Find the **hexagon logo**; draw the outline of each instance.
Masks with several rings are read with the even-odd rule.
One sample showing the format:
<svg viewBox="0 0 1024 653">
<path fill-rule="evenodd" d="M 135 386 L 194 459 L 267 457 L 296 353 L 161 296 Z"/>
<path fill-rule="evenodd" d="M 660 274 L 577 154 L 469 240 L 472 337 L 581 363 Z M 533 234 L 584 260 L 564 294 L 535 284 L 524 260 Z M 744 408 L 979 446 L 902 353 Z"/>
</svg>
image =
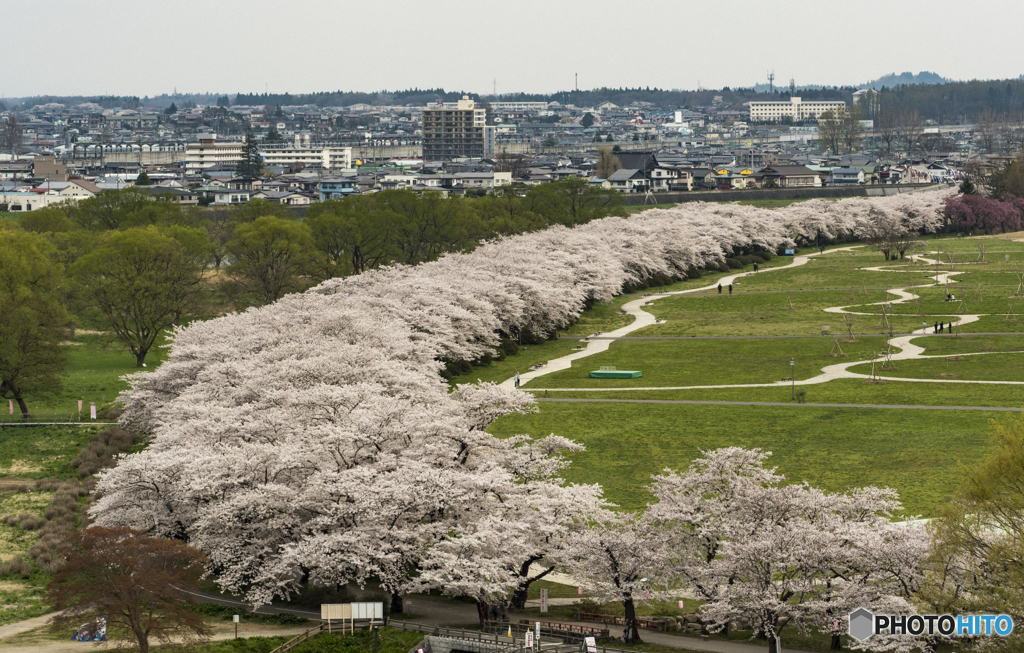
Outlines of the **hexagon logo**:
<svg viewBox="0 0 1024 653">
<path fill-rule="evenodd" d="M 873 635 L 873 614 L 869 611 L 861 607 L 857 609 L 849 614 L 849 635 L 859 641 L 864 641 Z"/>
</svg>

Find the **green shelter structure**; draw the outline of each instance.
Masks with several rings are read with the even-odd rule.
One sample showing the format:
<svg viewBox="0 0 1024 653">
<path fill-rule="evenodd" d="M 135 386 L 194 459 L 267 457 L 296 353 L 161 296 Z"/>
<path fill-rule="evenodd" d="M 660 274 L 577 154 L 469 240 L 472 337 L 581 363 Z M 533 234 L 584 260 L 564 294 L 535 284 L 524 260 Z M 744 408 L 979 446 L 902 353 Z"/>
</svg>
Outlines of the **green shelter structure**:
<svg viewBox="0 0 1024 653">
<path fill-rule="evenodd" d="M 588 374 L 590 378 L 610 378 L 614 379 L 637 378 L 642 377 L 642 371 L 617 370 L 614 366 L 603 366 L 597 371 L 592 371 Z"/>
</svg>

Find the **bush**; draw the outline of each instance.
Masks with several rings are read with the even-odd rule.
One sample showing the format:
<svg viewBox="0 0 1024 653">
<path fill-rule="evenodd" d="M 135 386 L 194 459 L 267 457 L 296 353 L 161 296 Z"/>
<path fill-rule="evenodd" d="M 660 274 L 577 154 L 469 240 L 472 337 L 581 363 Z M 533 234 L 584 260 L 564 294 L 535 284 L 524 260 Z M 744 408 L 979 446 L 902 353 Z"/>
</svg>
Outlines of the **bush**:
<svg viewBox="0 0 1024 653">
<path fill-rule="evenodd" d="M 32 565 L 21 557 L 16 557 L 0 565 L 0 576 L 23 575 L 29 575 L 32 571 Z"/>
<path fill-rule="evenodd" d="M 30 492 L 30 487 L 26 484 L 22 484 L 17 487 L 17 492 L 22 493 L 26 493 Z"/>
<path fill-rule="evenodd" d="M 516 341 L 508 338 L 502 338 L 499 345 L 499 349 L 503 352 L 505 356 L 511 356 L 516 355 L 519 351 L 519 346 Z"/>
<path fill-rule="evenodd" d="M 717 271 L 722 272 L 729 272 L 731 269 L 727 263 L 723 261 L 724 262 L 717 263 L 714 267 Z"/>
<path fill-rule="evenodd" d="M 17 517 L 17 522 L 19 527 L 24 530 L 38 530 L 44 523 L 45 521 L 34 515 L 23 513 Z M 8 518 L 8 525 L 14 525 L 10 523 L 10 518 Z"/>
<path fill-rule="evenodd" d="M 745 266 L 742 262 L 735 258 L 727 258 L 726 261 L 727 267 L 730 269 L 741 269 Z"/>
</svg>

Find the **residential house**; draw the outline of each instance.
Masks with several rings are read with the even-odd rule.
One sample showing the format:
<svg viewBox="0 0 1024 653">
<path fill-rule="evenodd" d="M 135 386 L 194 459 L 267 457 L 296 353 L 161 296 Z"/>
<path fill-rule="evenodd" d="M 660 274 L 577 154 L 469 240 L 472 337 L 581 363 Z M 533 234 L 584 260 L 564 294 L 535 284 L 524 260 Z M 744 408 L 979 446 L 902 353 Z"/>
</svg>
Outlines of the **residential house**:
<svg viewBox="0 0 1024 653">
<path fill-rule="evenodd" d="M 762 186 L 771 185 L 773 181 L 777 187 L 783 188 L 806 187 L 821 187 L 821 179 L 817 173 L 802 165 L 772 165 L 759 170 L 759 175 L 762 180 Z"/>
</svg>

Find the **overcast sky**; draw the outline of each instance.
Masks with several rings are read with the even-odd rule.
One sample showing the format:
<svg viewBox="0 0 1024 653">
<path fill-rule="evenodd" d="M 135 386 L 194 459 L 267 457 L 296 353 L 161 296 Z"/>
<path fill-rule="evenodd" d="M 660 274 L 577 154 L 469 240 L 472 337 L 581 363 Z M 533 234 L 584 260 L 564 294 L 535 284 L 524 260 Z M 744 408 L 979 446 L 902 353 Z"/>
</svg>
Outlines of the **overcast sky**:
<svg viewBox="0 0 1024 653">
<path fill-rule="evenodd" d="M 1016 77 L 1024 72 L 1024 48 L 1020 41 L 1024 3 L 1017 0 L 923 0 L 919 2 L 804 0 L 743 2 L 590 0 L 380 0 L 177 0 L 172 2 L 111 0 L 45 0 L 41 2 L 3 1 L 0 17 L 0 92 L 6 97 L 37 95 L 153 95 L 172 92 L 293 92 L 434 88 L 490 93 L 496 81 L 498 93 L 559 91 L 573 88 L 577 72 L 581 89 L 601 87 L 717 88 L 765 83 L 767 69 L 775 72 L 777 84 L 856 84 L 893 72 L 929 70 L 952 79 Z"/>
</svg>

